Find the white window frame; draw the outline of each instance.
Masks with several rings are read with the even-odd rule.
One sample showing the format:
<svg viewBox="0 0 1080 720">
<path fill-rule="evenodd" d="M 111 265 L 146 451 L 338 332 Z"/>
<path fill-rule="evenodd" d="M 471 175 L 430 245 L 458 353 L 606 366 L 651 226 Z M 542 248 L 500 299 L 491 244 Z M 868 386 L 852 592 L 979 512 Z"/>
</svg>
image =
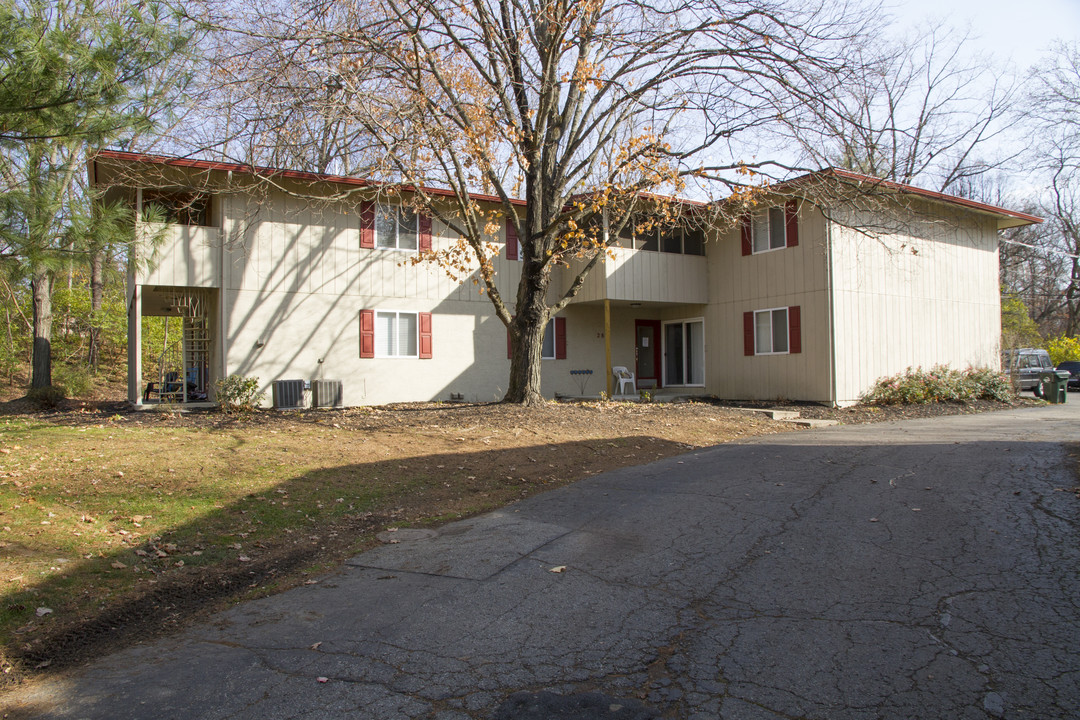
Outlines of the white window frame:
<svg viewBox="0 0 1080 720">
<path fill-rule="evenodd" d="M 400 205 L 376 204 L 374 208 L 375 215 L 373 231 L 374 237 L 374 245 L 376 249 L 402 252 L 415 253 L 419 252 L 420 237 L 419 228 L 419 215 L 406 206 Z M 394 245 L 380 244 L 383 238 L 380 232 L 379 216 L 386 216 L 392 212 L 396 220 L 395 225 Z M 414 240 L 415 246 L 411 248 L 401 247 L 400 234 L 400 228 L 406 224 L 409 215 L 411 215 L 414 228 Z"/>
<path fill-rule="evenodd" d="M 555 318 L 551 317 L 545 327 L 542 343 L 541 360 L 553 360 L 557 359 L 557 342 L 555 326 Z M 551 347 L 551 355 L 545 354 L 547 342 L 550 337 Z"/>
<path fill-rule="evenodd" d="M 706 368 L 707 354 L 705 348 L 705 339 L 704 316 L 700 317 L 689 318 L 666 321 L 661 321 L 662 361 L 661 376 L 666 387 L 705 387 L 707 375 Z M 667 336 L 667 329 L 668 325 L 680 325 L 684 327 L 683 374 L 684 383 L 680 384 L 667 384 L 668 357 Z M 686 364 L 686 326 L 699 322 L 702 327 L 701 369 L 702 383 L 685 382 L 688 375 Z"/>
<path fill-rule="evenodd" d="M 754 345 L 755 355 L 783 355 L 790 354 L 791 339 L 790 310 L 789 306 L 784 306 L 754 311 Z M 784 311 L 785 336 L 786 348 L 781 351 L 776 351 L 772 349 L 774 333 L 774 313 L 780 311 Z M 769 334 L 768 332 L 770 350 L 764 352 L 759 345 L 758 322 L 758 316 L 768 314 L 769 322 Z"/>
<path fill-rule="evenodd" d="M 768 208 L 764 212 L 753 214 L 751 221 L 751 244 L 752 254 L 761 254 L 785 249 L 787 245 L 786 208 L 782 206 Z M 783 243 L 773 247 L 773 238 L 772 217 L 774 213 L 778 213 L 781 220 L 780 226 Z M 764 236 L 767 242 L 760 246 L 758 240 L 761 233 L 763 228 Z"/>
<path fill-rule="evenodd" d="M 392 359 L 397 358 L 419 358 L 420 340 L 420 313 L 416 311 L 405 311 L 376 309 L 374 319 L 375 357 Z M 402 354 L 398 352 L 394 354 L 385 354 L 382 347 L 384 339 L 380 322 L 380 316 L 394 315 L 395 344 L 400 336 L 399 325 L 401 316 L 411 315 L 414 319 L 415 334 L 413 341 L 415 352 L 411 354 Z"/>
</svg>

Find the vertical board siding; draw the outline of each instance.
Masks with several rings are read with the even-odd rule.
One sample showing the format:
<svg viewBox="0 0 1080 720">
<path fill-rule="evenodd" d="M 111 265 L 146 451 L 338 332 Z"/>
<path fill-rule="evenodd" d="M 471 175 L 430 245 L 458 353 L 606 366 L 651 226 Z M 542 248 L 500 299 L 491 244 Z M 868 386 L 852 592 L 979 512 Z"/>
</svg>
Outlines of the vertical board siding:
<svg viewBox="0 0 1080 720">
<path fill-rule="evenodd" d="M 576 297 L 575 302 L 589 302 L 603 299 L 666 303 L 695 304 L 707 303 L 709 297 L 707 257 L 618 248 L 611 248 L 611 255 L 593 269 Z M 585 262 L 576 262 L 564 271 L 566 277 L 564 283 L 566 288 Z"/>
<path fill-rule="evenodd" d="M 909 367 L 928 367 L 941 363 L 961 370 L 969 366 L 997 367 L 1000 338 L 1000 306 L 996 227 L 993 219 L 957 210 L 943 212 L 940 207 L 926 207 L 917 215 L 918 221 L 875 239 L 840 225 L 834 226 L 834 294 L 837 340 L 838 399 L 842 402 L 854 401 L 879 378 L 902 372 Z"/>
<path fill-rule="evenodd" d="M 152 256 L 155 261 L 151 269 L 140 268 L 140 284 L 217 288 L 220 284 L 220 245 L 222 241 L 222 230 L 212 227 L 172 225 L 168 226 L 144 226 L 146 234 L 161 232 L 165 235 L 160 246 L 154 249 L 145 241 L 140 252 L 145 256 Z"/>
<path fill-rule="evenodd" d="M 764 253 L 743 255 L 743 224 L 737 223 L 707 245 L 710 299 L 705 321 L 708 351 L 706 392 L 733 399 L 775 399 L 779 397 L 797 400 L 828 401 L 830 392 L 827 273 L 826 268 L 825 220 L 819 211 L 805 204 L 798 210 L 799 245 Z M 746 313 L 765 309 L 800 306 L 801 353 L 761 356 L 753 354 L 753 337 L 747 337 Z"/>
</svg>

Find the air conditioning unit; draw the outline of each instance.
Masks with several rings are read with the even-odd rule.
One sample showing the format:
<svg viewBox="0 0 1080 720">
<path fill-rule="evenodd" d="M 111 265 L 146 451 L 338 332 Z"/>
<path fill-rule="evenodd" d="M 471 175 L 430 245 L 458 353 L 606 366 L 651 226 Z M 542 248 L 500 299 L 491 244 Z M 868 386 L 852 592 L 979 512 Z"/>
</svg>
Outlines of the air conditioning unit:
<svg viewBox="0 0 1080 720">
<path fill-rule="evenodd" d="M 342 407 L 343 388 L 343 384 L 341 380 L 314 380 L 311 385 L 312 387 L 312 405 L 316 408 L 333 408 Z"/>
<path fill-rule="evenodd" d="M 272 387 L 272 393 L 273 407 L 276 409 L 298 409 L 304 407 L 304 394 L 305 380 L 278 380 L 273 382 Z"/>
</svg>

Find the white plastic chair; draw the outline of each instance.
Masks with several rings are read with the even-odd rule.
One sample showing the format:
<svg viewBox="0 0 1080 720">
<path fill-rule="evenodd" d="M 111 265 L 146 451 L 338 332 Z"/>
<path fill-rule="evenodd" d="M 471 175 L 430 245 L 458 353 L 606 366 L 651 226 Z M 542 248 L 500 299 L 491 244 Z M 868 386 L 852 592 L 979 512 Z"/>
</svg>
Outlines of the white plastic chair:
<svg viewBox="0 0 1080 720">
<path fill-rule="evenodd" d="M 632 386 L 635 395 L 637 391 L 634 374 L 629 371 L 627 367 L 621 366 L 613 366 L 612 369 L 613 376 L 618 384 L 617 395 L 624 395 L 624 387 L 628 384 Z"/>
</svg>

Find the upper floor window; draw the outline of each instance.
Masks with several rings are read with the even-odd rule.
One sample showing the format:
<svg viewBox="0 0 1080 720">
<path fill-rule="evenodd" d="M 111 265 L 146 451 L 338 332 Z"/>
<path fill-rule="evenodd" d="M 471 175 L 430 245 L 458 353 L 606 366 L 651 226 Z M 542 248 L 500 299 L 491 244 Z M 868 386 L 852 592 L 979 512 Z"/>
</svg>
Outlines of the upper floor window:
<svg viewBox="0 0 1080 720">
<path fill-rule="evenodd" d="M 427 252 L 432 250 L 432 219 L 429 215 L 415 212 L 410 206 L 378 204 L 371 202 L 364 202 L 360 209 L 360 248 L 378 248 L 398 250 Z"/>
<path fill-rule="evenodd" d="M 785 215 L 783 208 L 769 208 L 766 212 L 757 214 L 753 218 L 753 253 L 759 253 L 787 247 Z"/>
<path fill-rule="evenodd" d="M 644 219 L 635 219 L 627 224 L 619 233 L 619 244 L 624 247 L 648 251 L 656 251 L 674 254 L 704 255 L 704 232 L 701 228 L 685 227 L 675 227 L 659 222 L 649 223 Z"/>
<path fill-rule="evenodd" d="M 771 208 L 752 214 L 745 214 L 741 221 L 742 255 L 760 254 L 788 247 L 793 247 L 799 245 L 798 216 L 798 206 L 796 200 L 789 200 L 784 206 Z"/>
<path fill-rule="evenodd" d="M 211 196 L 207 193 L 184 191 L 152 190 L 143 190 L 143 207 L 147 209 L 152 208 L 165 222 L 182 225 L 193 226 L 209 226 L 211 219 Z"/>
<path fill-rule="evenodd" d="M 409 207 L 377 205 L 375 211 L 375 245 L 379 248 L 406 250 L 416 250 L 418 246 L 418 217 Z"/>
</svg>

